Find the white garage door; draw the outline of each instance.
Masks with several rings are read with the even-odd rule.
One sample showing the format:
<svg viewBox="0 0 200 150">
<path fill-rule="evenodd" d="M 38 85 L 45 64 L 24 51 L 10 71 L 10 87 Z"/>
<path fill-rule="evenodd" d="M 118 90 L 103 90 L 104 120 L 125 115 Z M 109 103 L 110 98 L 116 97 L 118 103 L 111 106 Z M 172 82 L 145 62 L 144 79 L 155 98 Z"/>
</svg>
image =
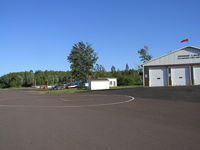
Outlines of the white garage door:
<svg viewBox="0 0 200 150">
<path fill-rule="evenodd" d="M 194 81 L 194 85 L 200 85 L 200 66 L 194 66 L 193 69 Z"/>
<path fill-rule="evenodd" d="M 149 71 L 149 85 L 150 87 L 157 86 L 166 86 L 168 85 L 168 81 L 167 68 L 150 68 Z"/>
<path fill-rule="evenodd" d="M 171 74 L 172 86 L 181 86 L 190 85 L 190 74 L 189 67 L 173 67 L 175 68 L 171 68 Z"/>
</svg>

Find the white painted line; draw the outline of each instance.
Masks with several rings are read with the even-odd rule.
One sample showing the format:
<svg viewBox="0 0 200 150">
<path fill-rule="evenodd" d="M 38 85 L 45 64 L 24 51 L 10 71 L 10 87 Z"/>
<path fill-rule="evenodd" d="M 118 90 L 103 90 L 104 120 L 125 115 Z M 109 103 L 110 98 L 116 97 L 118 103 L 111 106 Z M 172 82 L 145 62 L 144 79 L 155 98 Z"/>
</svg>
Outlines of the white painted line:
<svg viewBox="0 0 200 150">
<path fill-rule="evenodd" d="M 117 105 L 131 102 L 135 99 L 134 97 L 125 95 L 114 95 L 117 96 L 125 96 L 131 98 L 131 99 L 124 101 L 112 103 L 100 104 L 83 105 L 73 105 L 69 106 L 71 105 L 67 106 L 45 106 L 29 105 L 0 105 L 0 107 L 9 108 L 73 108 L 88 107 L 93 107 L 106 106 Z M 111 96 L 110 94 L 109 96 Z"/>
</svg>

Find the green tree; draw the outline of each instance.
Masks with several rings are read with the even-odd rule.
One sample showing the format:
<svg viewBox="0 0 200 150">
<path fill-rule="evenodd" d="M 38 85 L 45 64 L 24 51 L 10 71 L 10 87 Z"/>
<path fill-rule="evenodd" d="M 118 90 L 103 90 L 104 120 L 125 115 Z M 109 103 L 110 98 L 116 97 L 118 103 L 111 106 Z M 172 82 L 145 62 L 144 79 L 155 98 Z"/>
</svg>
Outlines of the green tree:
<svg viewBox="0 0 200 150">
<path fill-rule="evenodd" d="M 71 68 L 72 74 L 74 78 L 74 79 L 79 80 L 84 80 L 88 79 L 91 74 L 92 74 L 92 70 L 98 58 L 96 53 L 95 53 L 93 48 L 92 48 L 90 44 L 82 42 L 79 42 L 73 46 L 70 55 L 68 56 L 68 60 L 71 64 Z"/>
<path fill-rule="evenodd" d="M 126 64 L 125 71 L 129 71 L 129 67 L 128 64 Z"/>
<path fill-rule="evenodd" d="M 116 70 L 115 66 L 112 66 L 111 68 L 111 72 L 112 74 L 116 72 Z"/>
<path fill-rule="evenodd" d="M 145 48 L 140 49 L 138 52 L 140 56 L 139 55 L 140 60 L 144 63 L 151 60 L 152 58 L 151 54 L 150 56 L 148 52 L 148 47 L 146 46 L 143 47 Z"/>
<path fill-rule="evenodd" d="M 14 75 L 16 76 L 12 76 L 9 82 L 9 87 L 18 87 L 22 86 L 23 81 L 21 76 L 19 75 Z"/>
<path fill-rule="evenodd" d="M 0 88 L 18 87 L 30 87 L 33 85 L 46 85 L 46 84 L 50 85 L 55 84 L 60 84 L 71 81 L 71 74 L 68 70 L 68 72 L 60 71 L 43 71 L 37 70 L 39 71 L 35 71 L 35 73 L 32 71 L 19 72 L 11 73 L 5 75 L 1 77 L 0 78 Z"/>
<path fill-rule="evenodd" d="M 96 64 L 94 68 L 93 77 L 95 78 L 102 77 L 106 77 L 107 75 L 105 68 L 101 65 L 97 64 Z"/>
<path fill-rule="evenodd" d="M 96 64 L 94 68 L 95 73 L 96 72 L 105 71 L 105 69 L 102 65 Z"/>
<path fill-rule="evenodd" d="M 23 86 L 28 87 L 32 86 L 34 81 L 34 75 L 33 71 L 27 72 L 26 70 L 23 74 L 22 78 L 23 80 Z"/>
</svg>

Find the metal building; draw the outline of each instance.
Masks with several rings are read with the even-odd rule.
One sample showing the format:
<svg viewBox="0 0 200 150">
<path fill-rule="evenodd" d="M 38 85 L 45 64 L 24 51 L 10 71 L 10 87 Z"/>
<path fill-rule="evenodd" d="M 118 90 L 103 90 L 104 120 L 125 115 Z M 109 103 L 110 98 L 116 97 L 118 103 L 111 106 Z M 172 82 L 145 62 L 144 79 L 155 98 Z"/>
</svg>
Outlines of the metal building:
<svg viewBox="0 0 200 150">
<path fill-rule="evenodd" d="M 200 85 L 200 48 L 192 46 L 188 46 L 177 50 L 165 55 L 158 58 L 150 61 L 143 64 L 143 85 L 146 86 L 154 87 L 159 86 L 183 86 L 196 85 Z"/>
</svg>

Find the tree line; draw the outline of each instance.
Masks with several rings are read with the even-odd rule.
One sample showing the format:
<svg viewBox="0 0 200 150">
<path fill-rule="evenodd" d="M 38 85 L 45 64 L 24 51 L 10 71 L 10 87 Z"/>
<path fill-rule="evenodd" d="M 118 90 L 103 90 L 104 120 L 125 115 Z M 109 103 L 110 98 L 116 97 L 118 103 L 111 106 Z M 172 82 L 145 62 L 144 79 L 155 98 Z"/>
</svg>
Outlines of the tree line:
<svg viewBox="0 0 200 150">
<path fill-rule="evenodd" d="M 50 85 L 61 84 L 74 81 L 77 79 L 73 77 L 71 72 L 67 71 L 66 72 L 62 71 L 34 71 L 36 72 L 30 71 L 26 71 L 24 72 L 20 72 L 10 73 L 0 77 L 0 88 L 22 87 L 28 87 L 44 85 Z M 123 71 L 113 69 L 112 71 L 106 71 L 103 66 L 97 64 L 91 74 L 91 78 L 108 77 L 114 77 L 118 79 L 118 85 L 129 85 L 140 84 L 142 83 L 141 78 L 141 77 L 138 73 L 138 71 L 133 69 L 127 70 L 121 70 Z"/>
<path fill-rule="evenodd" d="M 113 77 L 118 79 L 118 85 L 135 85 L 142 84 L 142 78 L 140 74 L 141 70 L 141 66 L 136 69 L 130 69 L 127 63 L 124 70 L 116 70 L 116 66 L 112 66 L 110 71 L 106 71 L 102 65 L 96 63 L 98 59 L 98 57 L 96 53 L 89 43 L 79 42 L 74 44 L 71 50 L 71 52 L 67 58 L 70 64 L 71 71 L 40 71 L 40 70 L 33 72 L 32 70 L 23 72 L 11 73 L 0 77 L 0 88 L 21 87 L 30 87 L 36 85 L 49 85 L 62 84 L 66 82 L 69 82 L 77 80 L 86 80 L 94 78 L 105 77 Z M 152 56 L 148 54 L 148 47 L 146 46 L 138 51 L 140 58 L 143 63 L 152 59 Z"/>
<path fill-rule="evenodd" d="M 71 80 L 71 74 L 70 72 L 58 71 L 39 71 L 41 70 L 33 72 L 33 71 L 18 72 L 14 73 L 10 73 L 1 77 L 0 78 L 0 87 L 2 88 L 19 87 L 30 87 L 36 85 L 49 85 L 60 84 L 67 81 Z"/>
</svg>

